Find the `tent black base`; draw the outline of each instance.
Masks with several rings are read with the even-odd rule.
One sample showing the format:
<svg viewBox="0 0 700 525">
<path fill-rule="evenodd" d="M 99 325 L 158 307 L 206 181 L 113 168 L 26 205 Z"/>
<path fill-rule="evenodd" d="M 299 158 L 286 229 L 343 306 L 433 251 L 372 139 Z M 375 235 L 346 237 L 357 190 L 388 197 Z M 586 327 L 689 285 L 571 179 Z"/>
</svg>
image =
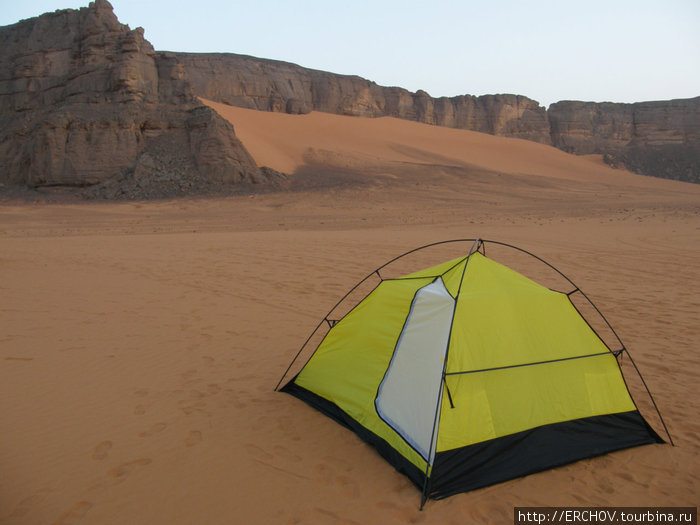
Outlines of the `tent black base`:
<svg viewBox="0 0 700 525">
<path fill-rule="evenodd" d="M 465 492 L 622 449 L 648 444 L 664 442 L 636 410 L 628 412 L 591 417 L 543 426 L 457 449 L 437 453 L 428 487 L 428 498 L 441 499 L 458 493 Z M 333 403 L 295 384 L 293 379 L 280 390 L 300 399 L 351 430 L 366 442 L 374 446 L 381 456 L 407 477 L 423 492 L 426 474 L 396 452 L 386 441 L 362 426 Z"/>
<path fill-rule="evenodd" d="M 643 418 L 637 410 L 628 412 L 590 417 L 542 426 L 458 449 L 436 453 L 432 478 L 430 482 L 429 495 L 432 499 L 439 499 L 530 474 L 623 449 L 647 444 L 664 442 Z"/>
</svg>

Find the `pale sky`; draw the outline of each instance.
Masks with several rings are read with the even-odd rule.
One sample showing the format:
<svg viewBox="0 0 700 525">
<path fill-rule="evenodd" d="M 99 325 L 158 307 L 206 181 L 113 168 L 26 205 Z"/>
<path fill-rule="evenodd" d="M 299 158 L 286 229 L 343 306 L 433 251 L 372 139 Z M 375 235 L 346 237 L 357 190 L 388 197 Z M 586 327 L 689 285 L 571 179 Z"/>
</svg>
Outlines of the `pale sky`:
<svg viewBox="0 0 700 525">
<path fill-rule="evenodd" d="M 546 106 L 559 100 L 630 102 L 700 97 L 700 0 L 588 0 L 584 2 L 565 0 L 462 0 L 361 0 L 345 1 L 323 0 L 268 1 L 258 0 L 110 0 L 120 21 L 132 28 L 141 26 L 155 49 L 194 52 L 230 52 L 292 62 L 305 67 L 338 73 L 358 75 L 385 86 L 399 86 L 412 91 L 423 89 L 433 96 L 476 95 L 506 93 L 525 95 Z M 0 0 L 0 25 L 6 25 L 56 9 L 86 7 L 88 0 Z"/>
</svg>

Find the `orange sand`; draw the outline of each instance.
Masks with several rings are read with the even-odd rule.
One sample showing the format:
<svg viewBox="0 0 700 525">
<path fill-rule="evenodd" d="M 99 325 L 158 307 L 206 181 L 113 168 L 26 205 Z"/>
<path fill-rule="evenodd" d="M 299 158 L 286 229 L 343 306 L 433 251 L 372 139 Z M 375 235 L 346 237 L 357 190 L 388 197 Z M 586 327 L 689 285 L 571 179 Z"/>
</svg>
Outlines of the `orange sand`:
<svg viewBox="0 0 700 525">
<path fill-rule="evenodd" d="M 4 203 L 0 208 L 0 490 L 0 524 L 382 523 L 512 523 L 513 505 L 697 505 L 700 492 L 699 353 L 700 187 L 612 171 L 594 158 L 577 158 L 538 144 L 388 119 L 364 120 L 317 114 L 293 116 L 224 108 L 239 135 L 259 163 L 289 172 L 305 169 L 305 162 L 326 162 L 328 170 L 315 166 L 315 176 L 332 178 L 364 166 L 366 174 L 322 187 L 248 196 L 146 203 L 58 204 Z M 271 391 L 300 344 L 335 301 L 361 277 L 390 258 L 425 242 L 473 236 L 503 240 L 533 251 L 566 272 L 601 308 L 635 357 L 664 415 L 678 446 L 647 446 L 608 455 L 429 504 L 419 513 L 419 492 L 355 435 L 293 398 Z M 643 407 L 656 429 L 659 422 Z"/>
<path fill-rule="evenodd" d="M 387 117 L 373 119 L 363 118 L 352 118 L 331 114 L 314 112 L 304 115 L 291 115 L 251 110 L 203 100 L 233 124 L 237 135 L 258 163 L 289 174 L 307 162 L 319 162 L 323 164 L 362 166 L 392 163 L 465 167 L 484 171 L 545 176 L 574 180 L 606 182 L 611 179 L 633 185 L 645 185 L 644 180 L 620 170 L 614 170 L 606 166 L 598 155 L 573 156 L 551 147 L 524 140 L 500 137 L 469 131 L 429 125 Z"/>
</svg>

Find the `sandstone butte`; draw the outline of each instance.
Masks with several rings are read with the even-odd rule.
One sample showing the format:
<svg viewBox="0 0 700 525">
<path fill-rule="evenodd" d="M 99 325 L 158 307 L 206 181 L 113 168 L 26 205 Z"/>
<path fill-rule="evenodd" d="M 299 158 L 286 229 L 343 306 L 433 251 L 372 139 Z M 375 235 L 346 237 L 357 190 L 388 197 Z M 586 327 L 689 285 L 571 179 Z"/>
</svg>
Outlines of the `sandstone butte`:
<svg viewBox="0 0 700 525">
<path fill-rule="evenodd" d="M 117 20 L 112 7 L 106 0 L 98 0 L 85 9 L 56 11 L 0 29 L 0 112 L 2 123 L 0 135 L 0 184 L 36 187 L 71 186 L 93 187 L 108 197 L 130 196 L 145 197 L 189 192 L 196 187 L 225 185 L 245 181 L 254 183 L 263 182 L 268 178 L 257 166 L 235 135 L 231 125 L 197 100 L 178 62 L 158 58 L 140 27 L 132 31 Z"/>
<path fill-rule="evenodd" d="M 258 110 L 301 114 L 315 111 L 362 117 L 391 117 L 533 141 L 576 154 L 601 154 L 608 164 L 648 175 L 700 183 L 700 98 L 627 104 L 561 101 L 545 109 L 535 101 L 520 95 L 461 96 L 433 98 L 423 91 L 413 93 L 399 87 L 384 87 L 363 78 L 307 69 L 293 64 L 239 55 L 156 52 L 144 36 L 143 28 L 131 29 L 119 22 L 107 0 L 97 0 L 85 8 L 60 10 L 0 28 L 0 188 L 82 187 L 86 196 L 113 198 L 145 198 L 218 191 L 236 184 L 263 184 L 279 181 L 282 175 L 269 168 L 259 167 L 235 135 L 233 126 L 197 98 Z"/>
</svg>

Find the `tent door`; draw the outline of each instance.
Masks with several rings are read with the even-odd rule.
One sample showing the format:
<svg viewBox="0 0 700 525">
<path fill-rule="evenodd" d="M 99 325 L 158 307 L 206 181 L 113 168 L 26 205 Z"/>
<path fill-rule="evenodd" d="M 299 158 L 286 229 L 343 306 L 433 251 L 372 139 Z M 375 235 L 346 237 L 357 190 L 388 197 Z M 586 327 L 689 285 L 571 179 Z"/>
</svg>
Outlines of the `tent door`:
<svg viewBox="0 0 700 525">
<path fill-rule="evenodd" d="M 386 373 L 378 389 L 375 405 L 378 415 L 428 462 L 432 464 L 431 444 L 433 440 L 433 431 L 437 432 L 438 424 L 435 418 L 442 395 L 442 375 L 455 305 L 455 301 L 445 287 L 442 278 L 438 279 L 418 290 L 415 296 Z"/>
</svg>

